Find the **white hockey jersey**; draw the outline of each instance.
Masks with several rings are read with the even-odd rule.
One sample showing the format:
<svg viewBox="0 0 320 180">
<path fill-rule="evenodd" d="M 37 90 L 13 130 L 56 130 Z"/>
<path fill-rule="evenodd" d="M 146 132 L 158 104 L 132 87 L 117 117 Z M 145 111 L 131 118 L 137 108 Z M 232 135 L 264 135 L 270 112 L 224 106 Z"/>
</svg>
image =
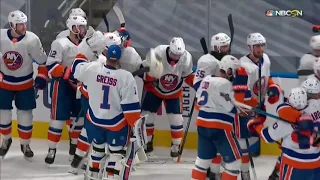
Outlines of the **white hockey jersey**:
<svg viewBox="0 0 320 180">
<path fill-rule="evenodd" d="M 202 80 L 202 79 L 208 75 L 216 75 L 216 74 L 219 70 L 219 60 L 218 60 L 213 56 L 210 54 L 205 54 L 200 57 L 197 63 L 197 68 L 194 80 L 193 81 L 193 86 L 196 91 L 197 91 Z"/>
<path fill-rule="evenodd" d="M 234 106 L 230 101 L 226 101 L 226 99 L 219 94 L 224 93 L 233 98 L 234 96 L 233 86 L 231 82 L 225 78 L 219 77 L 214 77 L 210 75 L 204 78 L 200 84 L 200 86 L 197 91 L 196 95 L 198 104 L 200 106 L 200 110 L 196 121 L 196 125 L 201 127 L 221 129 L 232 131 L 235 117 L 236 110 Z"/>
<path fill-rule="evenodd" d="M 291 124 L 280 121 L 276 121 L 273 125 L 266 128 L 262 129 L 260 133 L 262 138 L 267 142 L 271 143 L 272 142 L 282 139 L 282 163 L 288 164 L 292 167 L 300 169 L 309 169 L 320 168 L 320 148 L 311 146 L 310 148 L 306 149 L 300 149 L 296 139 L 292 132 L 295 130 Z M 282 118 L 287 120 L 290 122 L 295 123 L 296 119 L 302 114 L 310 115 L 314 121 L 320 121 L 320 104 L 319 100 L 310 99 L 312 100 L 308 100 L 308 106 L 300 112 L 294 109 L 288 104 L 284 103 L 278 106 L 277 111 L 278 115 Z"/>
<path fill-rule="evenodd" d="M 58 78 L 63 76 L 64 68 L 66 67 L 70 67 L 79 51 L 78 49 L 78 45 L 73 43 L 69 38 L 70 37 L 65 37 L 57 39 L 51 43 L 51 49 L 49 53 L 47 63 L 46 63 L 48 70 L 51 75 L 52 76 Z"/>
<path fill-rule="evenodd" d="M 140 68 L 142 61 L 142 60 L 140 56 L 137 52 L 133 47 L 128 46 L 122 50 L 122 54 L 120 60 L 119 59 L 120 64 L 120 68 L 128 71 L 132 73 L 133 72 L 139 69 L 141 69 Z"/>
<path fill-rule="evenodd" d="M 255 64 L 247 55 L 240 58 L 241 64 L 241 66 L 245 68 L 248 75 L 248 87 L 251 92 L 252 97 L 257 98 L 258 98 L 259 90 L 259 68 L 258 64 Z M 266 94 L 268 86 L 272 84 L 273 82 L 271 78 L 270 77 L 270 69 L 271 63 L 269 58 L 268 55 L 264 53 L 263 56 L 263 61 L 261 67 L 261 82 L 262 90 L 261 88 L 262 100 L 263 100 Z"/>
<path fill-rule="evenodd" d="M 169 64 L 167 55 L 167 51 L 170 45 L 159 45 L 153 50 L 161 57 L 163 65 L 163 72 L 161 77 L 157 81 L 157 83 L 145 83 L 144 87 L 148 91 L 152 92 L 157 96 L 163 99 L 171 99 L 178 98 L 182 96 L 182 85 L 184 81 L 192 87 L 193 83 L 194 75 L 192 70 L 193 66 L 192 58 L 191 54 L 187 51 L 181 56 L 178 62 L 174 65 Z M 154 81 L 154 78 L 150 77 L 147 72 L 143 78 L 147 82 Z"/>
<path fill-rule="evenodd" d="M 305 80 L 306 80 L 308 75 L 313 74 L 313 64 L 317 58 L 317 57 L 313 56 L 315 55 L 309 54 L 304 54 L 301 58 L 298 70 L 299 80 L 299 84 L 300 84 Z M 305 71 L 307 72 L 302 72 Z"/>
<path fill-rule="evenodd" d="M 130 72 L 120 69 L 116 69 L 110 66 L 104 65 L 97 61 L 88 63 L 81 59 L 76 59 L 73 65 L 72 69 L 74 69 L 74 77 L 87 85 L 87 89 L 89 96 L 89 104 L 90 106 L 87 113 L 87 118 L 95 125 L 114 131 L 118 131 L 128 124 L 131 126 L 140 118 L 140 105 L 137 90 L 136 81 Z"/>
<path fill-rule="evenodd" d="M 0 87 L 7 90 L 18 91 L 25 90 L 33 87 L 34 82 L 33 81 L 33 60 L 37 62 L 37 64 L 42 65 L 46 64 L 47 57 L 40 40 L 38 36 L 32 32 L 27 31 L 25 35 L 18 38 L 12 37 L 11 33 L 11 29 L 0 29 L 0 43 L 1 41 L 0 49 L 2 60 L 0 63 L 0 71 L 3 76 L 2 81 L 0 81 Z"/>
</svg>

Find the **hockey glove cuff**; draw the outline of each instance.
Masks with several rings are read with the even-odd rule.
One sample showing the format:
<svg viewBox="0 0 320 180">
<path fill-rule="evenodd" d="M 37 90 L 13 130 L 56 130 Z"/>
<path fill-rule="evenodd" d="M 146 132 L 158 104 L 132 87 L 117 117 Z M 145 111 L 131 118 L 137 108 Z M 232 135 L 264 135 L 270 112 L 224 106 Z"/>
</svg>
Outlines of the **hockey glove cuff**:
<svg viewBox="0 0 320 180">
<path fill-rule="evenodd" d="M 247 124 L 247 126 L 248 130 L 254 134 L 260 135 L 260 133 L 263 128 L 263 122 L 261 122 L 260 118 L 256 118 L 249 120 Z"/>
<path fill-rule="evenodd" d="M 271 104 L 273 104 L 279 101 L 279 97 L 281 92 L 281 90 L 280 86 L 276 84 L 271 84 L 273 85 L 270 85 L 267 91 L 268 98 L 268 102 Z"/>
</svg>

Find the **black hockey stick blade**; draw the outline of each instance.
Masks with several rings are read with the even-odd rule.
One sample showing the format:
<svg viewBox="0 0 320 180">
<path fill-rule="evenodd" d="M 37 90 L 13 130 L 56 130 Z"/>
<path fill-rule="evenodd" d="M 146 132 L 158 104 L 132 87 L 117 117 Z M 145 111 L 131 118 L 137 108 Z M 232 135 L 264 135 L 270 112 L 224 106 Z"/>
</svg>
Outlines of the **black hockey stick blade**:
<svg viewBox="0 0 320 180">
<path fill-rule="evenodd" d="M 132 73 L 132 74 L 134 77 L 138 75 L 140 75 L 146 72 L 149 72 L 150 71 L 150 67 L 148 66 L 141 68 L 133 72 Z"/>
<path fill-rule="evenodd" d="M 205 54 L 209 53 L 208 52 L 208 50 L 205 38 L 203 36 L 200 40 L 200 43 L 204 53 Z"/>
<path fill-rule="evenodd" d="M 107 29 L 107 32 L 109 32 L 110 28 L 109 29 L 109 24 L 107 18 L 106 13 L 103 13 L 103 19 Z"/>
<path fill-rule="evenodd" d="M 234 27 L 233 23 L 232 14 L 229 14 L 228 17 L 228 23 L 230 32 L 231 40 L 230 44 L 229 53 L 231 52 L 231 46 L 233 41 L 234 35 Z"/>
</svg>

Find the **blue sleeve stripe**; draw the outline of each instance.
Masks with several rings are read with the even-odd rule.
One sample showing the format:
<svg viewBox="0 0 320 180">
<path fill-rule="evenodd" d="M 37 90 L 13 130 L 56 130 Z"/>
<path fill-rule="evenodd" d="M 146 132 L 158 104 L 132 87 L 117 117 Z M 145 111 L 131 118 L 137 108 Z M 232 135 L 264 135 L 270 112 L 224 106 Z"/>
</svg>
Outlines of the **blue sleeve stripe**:
<svg viewBox="0 0 320 180">
<path fill-rule="evenodd" d="M 138 102 L 134 103 L 126 104 L 121 104 L 122 109 L 124 112 L 129 111 L 141 110 L 140 109 L 140 103 Z"/>
<path fill-rule="evenodd" d="M 201 81 L 199 81 L 193 85 L 193 87 L 195 90 L 196 91 L 197 91 L 201 83 Z"/>
<path fill-rule="evenodd" d="M 268 129 L 269 128 L 266 128 L 262 130 L 262 135 L 264 138 L 266 142 L 271 143 L 275 141 L 276 140 L 273 140 L 269 134 Z"/>
</svg>

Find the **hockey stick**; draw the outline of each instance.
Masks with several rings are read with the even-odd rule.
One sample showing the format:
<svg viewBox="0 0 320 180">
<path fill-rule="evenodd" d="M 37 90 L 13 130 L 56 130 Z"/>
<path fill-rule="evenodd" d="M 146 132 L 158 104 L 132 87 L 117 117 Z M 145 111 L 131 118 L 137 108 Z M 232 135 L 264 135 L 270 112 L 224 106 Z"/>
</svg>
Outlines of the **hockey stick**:
<svg viewBox="0 0 320 180">
<path fill-rule="evenodd" d="M 230 36 L 231 39 L 229 49 L 229 55 L 231 51 L 231 46 L 233 41 L 234 35 L 234 27 L 233 23 L 232 14 L 229 14 L 228 17 L 228 22 L 230 33 L 231 38 Z"/>
<path fill-rule="evenodd" d="M 203 36 L 200 40 L 200 43 L 204 53 L 205 54 L 209 53 L 208 52 L 208 50 L 205 38 Z"/>
<path fill-rule="evenodd" d="M 109 23 L 106 16 L 106 12 L 105 14 L 104 12 L 102 17 L 106 26 L 107 30 L 108 33 L 110 30 Z"/>
<path fill-rule="evenodd" d="M 118 18 L 120 23 L 120 27 L 125 27 L 126 24 L 125 21 L 123 14 L 119 7 L 115 6 L 113 6 L 113 9 Z"/>
<path fill-rule="evenodd" d="M 185 129 L 184 134 L 180 147 L 179 151 L 179 155 L 177 161 L 179 163 L 181 162 L 181 158 L 185 143 L 186 143 L 186 140 L 188 132 L 192 118 L 194 108 L 196 101 L 196 96 L 193 101 L 192 106 L 190 111 L 190 115 Z"/>
</svg>

